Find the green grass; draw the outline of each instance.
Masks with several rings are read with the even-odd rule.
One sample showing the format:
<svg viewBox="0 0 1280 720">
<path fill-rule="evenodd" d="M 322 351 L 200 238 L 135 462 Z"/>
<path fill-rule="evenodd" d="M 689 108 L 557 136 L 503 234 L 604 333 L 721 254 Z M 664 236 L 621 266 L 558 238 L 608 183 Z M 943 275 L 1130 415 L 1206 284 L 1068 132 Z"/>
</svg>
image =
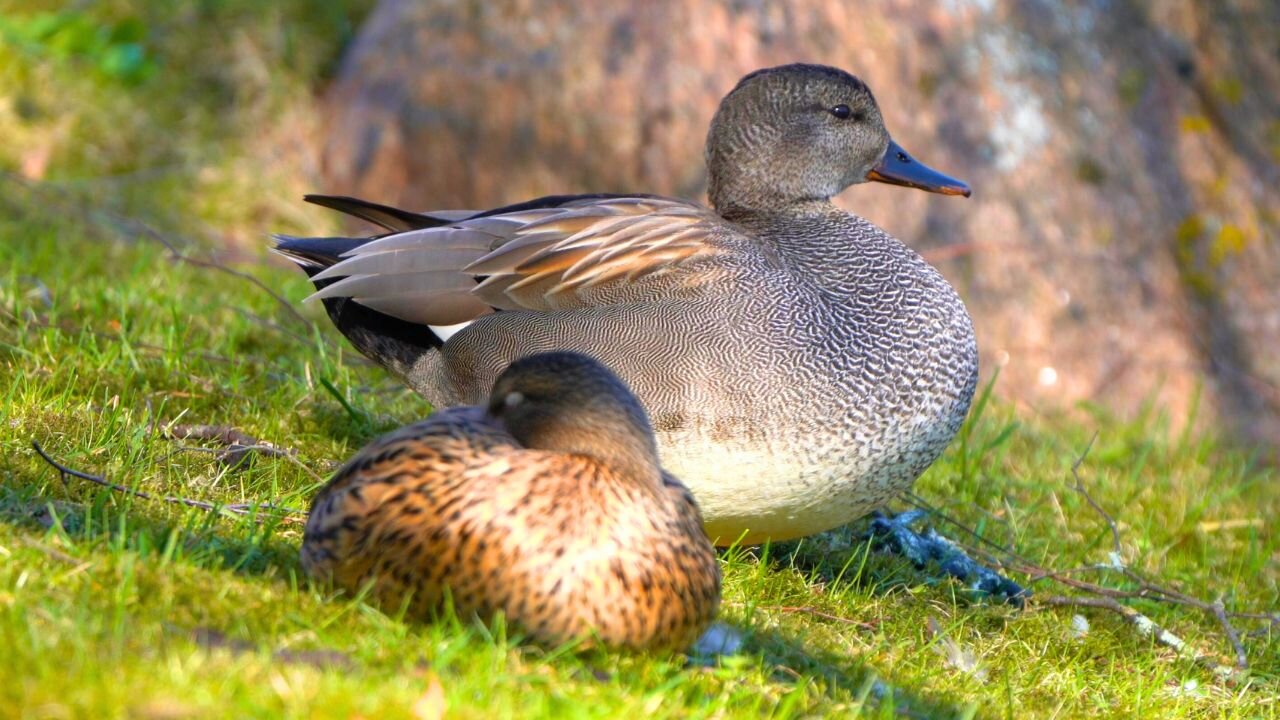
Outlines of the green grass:
<svg viewBox="0 0 1280 720">
<path fill-rule="evenodd" d="M 269 518 L 262 522 L 118 494 L 75 479 L 65 482 L 29 448 L 34 439 L 61 462 L 143 491 L 220 503 L 269 502 L 303 508 L 327 470 L 376 434 L 423 415 L 424 404 L 352 352 L 313 307 L 300 320 L 260 288 L 230 274 L 179 262 L 124 216 L 143 218 L 201 257 L 204 239 L 247 241 L 229 260 L 296 304 L 309 290 L 298 272 L 263 259 L 256 236 L 276 229 L 323 231 L 324 214 L 299 211 L 295 198 L 306 177 L 262 154 L 254 124 L 306 105 L 342 41 L 348 9 L 316 14 L 303 3 L 281 3 L 263 19 L 247 3 L 141 4 L 151 76 L 114 80 L 89 53 L 65 59 L 0 43 L 0 75 L 10 80 L 0 126 L 25 134 L 0 155 L 0 551 L 0 717 L 401 717 L 428 716 L 437 682 L 452 717 L 797 717 L 862 713 L 872 717 L 1270 717 L 1280 714 L 1280 647 L 1273 631 L 1244 639 L 1253 670 L 1246 682 L 1229 686 L 1106 612 L 1088 611 L 1088 634 L 1073 636 L 1071 609 L 1016 609 L 972 602 L 957 583 L 934 583 L 853 541 L 850 529 L 794 544 L 726 553 L 724 620 L 745 636 L 741 653 L 708 661 L 537 649 L 507 638 L 501 627 L 411 623 L 309 585 L 299 572 L 297 524 Z M 1080 475 L 1121 523 L 1124 561 L 1162 583 L 1241 611 L 1280 607 L 1280 483 L 1276 473 L 1210 435 L 1182 432 L 1156 411 L 1125 420 L 1093 407 L 1058 416 L 1018 414 L 1010 404 L 992 399 L 915 489 L 986 536 L 1050 567 L 1108 562 L 1110 532 L 1071 486 L 1070 467 L 1097 433 Z M 260 457 L 235 469 L 163 432 L 172 423 L 228 425 L 297 453 L 291 458 Z M 271 79 L 228 88 L 227 69 L 199 59 L 181 40 L 214 19 L 228 27 L 204 50 L 227 66 L 239 48 L 256 47 Z M 1229 658 L 1230 651 L 1210 617 L 1141 600 L 1132 605 L 1201 649 Z M 19 181 L 23 148 L 44 141 L 54 145 L 42 182 Z M 135 16 L 129 3 L 106 3 L 89 19 L 106 28 Z M 10 112 L 22 93 L 60 112 L 23 118 Z M 948 646 L 970 653 L 978 669 L 948 660 Z M 127 103 L 143 103 L 153 111 L 139 119 Z M 142 171 L 170 160 L 167 172 L 152 176 Z"/>
</svg>

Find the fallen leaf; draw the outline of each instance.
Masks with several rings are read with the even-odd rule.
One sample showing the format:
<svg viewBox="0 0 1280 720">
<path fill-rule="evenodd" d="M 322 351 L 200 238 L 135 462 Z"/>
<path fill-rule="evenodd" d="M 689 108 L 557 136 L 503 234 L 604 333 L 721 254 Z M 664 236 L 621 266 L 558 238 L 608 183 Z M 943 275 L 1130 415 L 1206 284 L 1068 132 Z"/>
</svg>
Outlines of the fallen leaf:
<svg viewBox="0 0 1280 720">
<path fill-rule="evenodd" d="M 444 717 L 447 707 L 444 691 L 437 675 L 433 672 L 427 672 L 425 676 L 427 683 L 427 688 L 415 702 L 412 707 L 413 716 L 418 720 L 440 720 Z"/>
<path fill-rule="evenodd" d="M 133 716 L 150 720 L 176 720 L 193 716 L 197 713 L 195 708 L 175 698 L 163 697 L 151 700 L 140 706 L 134 708 Z"/>
<path fill-rule="evenodd" d="M 21 159 L 21 172 L 24 177 L 30 180 L 41 180 L 45 177 L 54 146 L 50 143 L 44 143 L 33 148 L 24 154 Z"/>
</svg>

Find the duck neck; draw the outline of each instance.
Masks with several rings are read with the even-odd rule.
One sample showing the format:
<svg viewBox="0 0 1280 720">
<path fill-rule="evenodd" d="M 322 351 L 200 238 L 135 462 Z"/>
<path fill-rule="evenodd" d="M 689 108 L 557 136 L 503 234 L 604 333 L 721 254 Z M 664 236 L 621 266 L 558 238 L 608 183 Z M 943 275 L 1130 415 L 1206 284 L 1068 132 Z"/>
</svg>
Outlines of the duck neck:
<svg viewBox="0 0 1280 720">
<path fill-rule="evenodd" d="M 711 196 L 711 202 L 717 213 L 726 219 L 740 224 L 749 226 L 762 222 L 777 222 L 781 219 L 790 218 L 800 219 L 820 217 L 843 212 L 834 206 L 829 197 L 766 197 L 747 199 L 741 197 L 723 198 L 717 203 L 715 197 Z"/>
<path fill-rule="evenodd" d="M 794 136 L 793 131 L 784 120 L 760 118 L 760 111 L 740 107 L 728 108 L 722 104 L 709 129 L 704 155 L 708 176 L 708 196 L 712 205 L 722 213 L 746 210 L 781 212 L 815 202 L 825 203 L 847 185 L 844 172 L 832 171 L 823 162 L 815 163 Z"/>
<path fill-rule="evenodd" d="M 769 244 L 783 261 L 795 270 L 794 277 L 807 279 L 823 289 L 844 295 L 857 295 L 865 290 L 869 259 L 893 268 L 913 254 L 910 250 L 868 222 L 837 207 L 826 198 L 793 202 L 782 208 L 730 208 L 723 213 L 724 217 L 758 236 L 768 238 Z"/>
<path fill-rule="evenodd" d="M 807 182 L 774 177 L 769 174 L 775 163 L 758 162 L 731 173 L 716 170 L 716 160 L 712 157 L 708 189 L 708 198 L 713 207 L 723 216 L 728 217 L 734 214 L 765 213 L 807 213 L 823 206 L 830 206 L 830 196 Z M 833 187 L 827 189 L 833 192 L 839 190 Z"/>
<path fill-rule="evenodd" d="M 656 489 L 661 486 L 661 468 L 658 460 L 656 446 L 647 428 L 638 428 L 626 423 L 619 427 L 615 417 L 594 419 L 587 413 L 568 418 L 558 418 L 554 421 L 544 421 L 531 431 L 512 433 L 525 447 L 588 457 L 611 469 L 620 477 L 633 479 L 644 486 Z"/>
</svg>

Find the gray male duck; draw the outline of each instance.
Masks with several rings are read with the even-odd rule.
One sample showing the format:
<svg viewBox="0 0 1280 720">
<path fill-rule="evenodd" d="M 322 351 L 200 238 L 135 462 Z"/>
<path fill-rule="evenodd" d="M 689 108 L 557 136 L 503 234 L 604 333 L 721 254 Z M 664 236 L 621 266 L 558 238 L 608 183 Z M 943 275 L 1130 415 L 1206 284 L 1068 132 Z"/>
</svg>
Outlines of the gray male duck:
<svg viewBox="0 0 1280 720">
<path fill-rule="evenodd" d="M 346 197 L 308 196 L 308 200 L 373 222 L 387 231 L 371 238 L 279 238 L 277 249 L 308 272 L 334 324 L 361 352 L 384 366 L 437 407 L 483 403 L 498 374 L 520 356 L 556 350 L 579 351 L 604 362 L 634 390 L 652 419 L 664 466 L 687 483 L 702 510 L 708 535 L 720 545 L 788 539 L 813 534 L 854 520 L 908 489 L 953 438 L 968 411 L 977 380 L 978 357 L 972 321 L 953 287 L 914 251 L 876 226 L 833 205 L 830 198 L 851 185 L 871 180 L 968 197 L 968 186 L 916 162 L 890 138 L 873 95 L 861 80 L 834 67 L 794 64 L 751 72 L 723 99 L 709 129 L 706 148 L 711 209 L 683 200 L 647 195 L 556 195 L 487 211 L 409 212 Z"/>
</svg>

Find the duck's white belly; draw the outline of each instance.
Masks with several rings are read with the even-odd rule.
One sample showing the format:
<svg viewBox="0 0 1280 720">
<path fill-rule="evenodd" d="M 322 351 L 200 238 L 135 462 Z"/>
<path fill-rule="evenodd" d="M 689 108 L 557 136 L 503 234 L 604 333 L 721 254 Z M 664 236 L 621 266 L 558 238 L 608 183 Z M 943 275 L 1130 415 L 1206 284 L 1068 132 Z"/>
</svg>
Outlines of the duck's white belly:
<svg viewBox="0 0 1280 720">
<path fill-rule="evenodd" d="M 830 428 L 785 428 L 783 432 L 745 439 L 711 435 L 686 430 L 657 433 L 663 466 L 691 489 L 701 509 L 707 534 L 719 545 L 759 543 L 767 539 L 784 540 L 821 532 L 860 518 L 910 488 L 916 477 L 936 459 L 954 434 L 959 419 L 947 413 L 911 417 L 875 435 L 847 437 L 832 433 Z"/>
</svg>

